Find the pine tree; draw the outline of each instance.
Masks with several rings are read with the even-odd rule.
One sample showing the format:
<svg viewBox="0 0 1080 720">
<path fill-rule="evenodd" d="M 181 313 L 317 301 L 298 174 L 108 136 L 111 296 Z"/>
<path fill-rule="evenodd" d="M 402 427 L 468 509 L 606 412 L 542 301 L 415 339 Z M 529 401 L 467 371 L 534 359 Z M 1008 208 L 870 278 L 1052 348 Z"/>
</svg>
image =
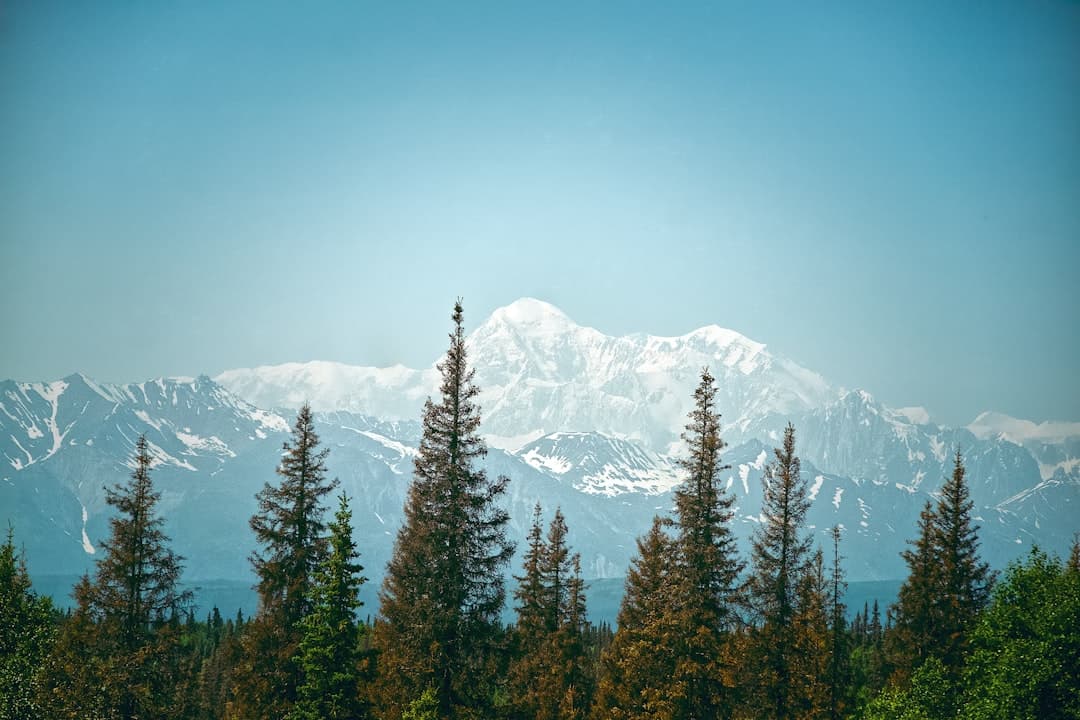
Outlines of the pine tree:
<svg viewBox="0 0 1080 720">
<path fill-rule="evenodd" d="M 792 651 L 790 665 L 790 686 L 788 695 L 790 714 L 784 717 L 807 720 L 824 717 L 829 711 L 829 683 L 828 679 L 830 654 L 829 607 L 831 600 L 829 590 L 829 579 L 825 570 L 823 552 L 818 548 L 801 574 L 796 585 L 796 597 L 795 610 L 792 622 Z"/>
<path fill-rule="evenodd" d="M 733 498 L 720 487 L 720 473 L 730 467 L 720 463 L 720 452 L 725 445 L 720 436 L 720 416 L 715 407 L 716 381 L 705 368 L 694 394 L 694 405 L 682 437 L 689 454 L 679 462 L 687 478 L 675 493 L 678 534 L 675 542 L 677 562 L 674 569 L 673 584 L 678 588 L 672 612 L 681 637 L 672 687 L 677 699 L 677 717 L 700 718 L 712 713 L 727 714 L 733 706 L 732 691 L 734 672 L 723 664 L 725 636 L 733 621 L 732 599 L 736 579 L 743 566 L 738 559 L 734 536 L 729 528 Z"/>
<path fill-rule="evenodd" d="M 14 542 L 14 531 L 10 526 L 6 541 L 0 548 L 0 720 L 29 720 L 44 717 L 35 694 L 34 675 L 51 648 L 55 631 L 53 606 L 50 598 L 37 595 L 32 589 L 25 558 L 16 554 Z"/>
<path fill-rule="evenodd" d="M 39 675 L 38 702 L 45 717 L 61 720 L 95 720 L 116 717 L 112 694 L 108 692 L 109 659 L 106 654 L 99 626 L 101 620 L 100 611 L 94 606 L 92 581 L 84 574 L 72 591 L 76 604 L 72 613 L 61 623 L 56 640 Z"/>
<path fill-rule="evenodd" d="M 782 448 L 774 449 L 775 460 L 766 467 L 763 479 L 764 493 L 762 512 L 765 518 L 752 537 L 752 572 L 748 585 L 750 606 L 762 623 L 752 636 L 751 648 L 752 658 L 757 664 L 755 676 L 758 683 L 755 701 L 759 714 L 764 717 L 785 718 L 795 716 L 795 700 L 790 693 L 795 659 L 795 634 L 792 623 L 797 609 L 797 586 L 810 558 L 811 540 L 804 532 L 805 517 L 809 506 L 806 481 L 801 476 L 799 459 L 795 454 L 795 428 L 789 424 L 786 429 Z"/>
<path fill-rule="evenodd" d="M 101 712 L 123 720 L 172 714 L 179 659 L 179 635 L 173 621 L 191 596 L 177 588 L 183 560 L 168 548 L 169 540 L 162 528 L 164 520 L 155 513 L 161 494 L 154 489 L 150 475 L 152 459 L 145 436 L 136 441 L 133 472 L 127 484 L 106 488 L 106 499 L 119 513 L 110 520 L 110 537 L 101 546 L 104 552 L 97 564 L 93 583 L 86 579 L 76 588 L 77 611 L 62 631 L 52 669 L 57 675 L 49 681 L 65 684 L 73 692 L 92 687 Z M 59 700 L 56 714 L 62 716 L 72 710 L 64 704 L 83 700 L 79 695 Z"/>
<path fill-rule="evenodd" d="M 568 531 L 561 509 L 557 509 L 549 528 L 546 542 L 542 539 L 540 509 L 537 505 L 529 535 L 529 548 L 524 561 L 524 575 L 517 578 L 520 583 L 514 594 L 518 602 L 518 623 L 514 633 L 514 657 L 509 668 L 510 688 L 515 716 L 535 720 L 563 720 L 582 715 L 591 699 L 591 675 L 585 663 L 584 636 L 586 632 L 585 584 L 580 574 L 580 557 L 576 554 L 571 557 L 566 540 Z"/>
<path fill-rule="evenodd" d="M 299 688 L 297 702 L 289 716 L 291 720 L 351 720 L 366 717 L 368 713 L 359 700 L 358 689 L 361 678 L 361 627 L 355 615 L 362 604 L 358 596 L 360 586 L 367 580 L 360 575 L 364 568 L 357 561 L 359 557 L 352 535 L 351 515 L 346 496 L 342 492 L 334 521 L 330 523 L 329 552 L 316 573 L 312 594 L 312 611 L 299 622 L 303 634 L 297 660 L 303 672 L 303 682 Z"/>
<path fill-rule="evenodd" d="M 657 516 L 648 534 L 637 541 L 638 553 L 628 571 L 624 595 L 617 620 L 618 629 L 611 644 L 602 657 L 602 673 L 592 715 L 596 720 L 668 720 L 674 717 L 675 709 L 669 685 L 675 669 L 674 649 L 676 645 L 676 634 L 670 610 L 676 591 L 671 582 L 674 544 L 665 531 L 666 521 Z"/>
<path fill-rule="evenodd" d="M 267 483 L 257 495 L 258 511 L 250 520 L 250 525 L 262 549 L 252 554 L 250 559 L 258 580 L 259 610 L 243 636 L 244 658 L 236 673 L 236 700 L 239 713 L 258 717 L 284 717 L 292 707 L 302 680 L 302 670 L 296 660 L 302 633 L 300 622 L 313 608 L 312 586 L 316 569 L 325 555 L 326 545 L 323 500 L 337 485 L 337 480 L 327 481 L 325 462 L 329 449 L 320 449 L 311 409 L 306 403 L 299 411 L 293 428 L 291 441 L 284 444 L 282 460 L 277 470 L 281 482 L 277 486 Z"/>
<path fill-rule="evenodd" d="M 436 687 L 440 715 L 458 716 L 460 708 L 482 708 L 490 702 L 493 691 L 489 675 L 492 652 L 500 634 L 499 615 L 505 599 L 502 574 L 514 548 L 506 536 L 507 513 L 495 504 L 506 490 L 507 477 L 489 480 L 485 472 L 475 467 L 487 452 L 479 433 L 480 411 L 475 399 L 478 392 L 467 359 L 461 301 L 456 302 L 452 318 L 454 326 L 447 355 L 438 366 L 442 376 L 440 402 L 426 401 L 422 435 L 414 466 L 414 476 L 405 505 L 405 522 L 398 534 L 380 596 L 384 627 L 381 633 L 381 681 L 387 685 L 388 713 L 397 713 L 430 684 Z"/>
<path fill-rule="evenodd" d="M 840 551 L 841 527 L 837 524 L 829 531 L 833 542 L 833 557 L 830 596 L 831 605 L 830 618 L 830 632 L 831 642 L 828 673 L 829 677 L 829 716 L 831 720 L 837 720 L 845 716 L 850 700 L 851 673 L 849 632 L 846 626 L 846 606 L 842 599 L 847 587 L 841 565 L 842 558 Z"/>
<path fill-rule="evenodd" d="M 903 556 L 909 568 L 909 576 L 900 590 L 897 603 L 893 610 L 894 626 L 886 641 L 894 681 L 903 686 L 918 667 L 930 657 L 940 659 L 945 679 L 953 684 L 959 681 L 968 632 L 988 600 L 993 578 L 987 564 L 979 561 L 977 527 L 971 523 L 973 504 L 969 496 L 961 454 L 957 450 L 952 474 L 942 487 L 936 507 L 928 501 L 920 517 L 919 536 Z"/>
<path fill-rule="evenodd" d="M 938 653 L 948 676 L 958 681 L 969 630 L 988 601 L 993 578 L 988 565 L 980 560 L 978 554 L 978 526 L 973 524 L 972 515 L 973 504 L 965 479 L 965 470 L 959 449 L 955 456 L 953 473 L 942 488 L 935 515 L 937 530 L 936 536 L 940 544 L 937 555 L 940 563 L 940 586 L 936 598 L 940 609 L 937 617 Z"/>
<path fill-rule="evenodd" d="M 937 595 L 940 587 L 940 570 L 938 528 L 932 504 L 928 499 L 920 515 L 918 538 L 910 542 L 912 547 L 903 551 L 902 556 L 908 567 L 908 576 L 899 591 L 897 601 L 891 610 L 893 622 L 885 641 L 888 665 L 894 681 L 902 685 L 908 681 L 913 673 L 935 650 L 935 628 L 939 626 Z"/>
</svg>

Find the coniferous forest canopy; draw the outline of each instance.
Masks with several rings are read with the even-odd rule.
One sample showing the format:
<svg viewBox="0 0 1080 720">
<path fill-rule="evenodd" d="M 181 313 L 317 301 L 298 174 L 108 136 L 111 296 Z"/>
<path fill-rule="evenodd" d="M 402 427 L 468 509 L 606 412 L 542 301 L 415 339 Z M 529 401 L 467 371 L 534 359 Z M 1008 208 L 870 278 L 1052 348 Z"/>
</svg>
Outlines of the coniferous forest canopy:
<svg viewBox="0 0 1080 720">
<path fill-rule="evenodd" d="M 356 544 L 349 496 L 337 491 L 310 407 L 299 410 L 274 477 L 257 493 L 257 510 L 248 522 L 259 547 L 248 559 L 257 579 L 258 610 L 252 617 L 195 606 L 183 585 L 184 560 L 171 549 L 153 480 L 153 459 L 145 438 L 136 443 L 130 478 L 108 478 L 107 501 L 114 514 L 95 569 L 72 587 L 73 608 L 63 611 L 30 587 L 30 566 L 12 529 L 0 549 L 0 720 L 45 718 L 340 719 L 419 720 L 481 718 L 547 719 L 868 718 L 1080 718 L 1080 540 L 1065 559 L 1032 548 L 1026 558 L 993 570 L 983 560 L 962 448 L 954 448 L 952 474 L 921 514 L 902 556 L 908 573 L 894 605 L 845 607 L 845 528 L 834 526 L 822 546 L 805 523 L 811 490 L 800 468 L 797 428 L 789 424 L 764 470 L 762 514 L 747 555 L 740 554 L 732 531 L 733 499 L 721 481 L 725 445 L 715 378 L 703 367 L 686 423 L 674 511 L 641 528 L 615 626 L 588 621 L 588 592 L 574 538 L 560 507 L 536 506 L 519 567 L 510 567 L 514 551 L 503 501 L 514 480 L 479 469 L 486 450 L 460 300 L 455 306 L 438 395 L 427 400 L 404 515 L 374 608 L 361 606 L 365 548 Z"/>
</svg>

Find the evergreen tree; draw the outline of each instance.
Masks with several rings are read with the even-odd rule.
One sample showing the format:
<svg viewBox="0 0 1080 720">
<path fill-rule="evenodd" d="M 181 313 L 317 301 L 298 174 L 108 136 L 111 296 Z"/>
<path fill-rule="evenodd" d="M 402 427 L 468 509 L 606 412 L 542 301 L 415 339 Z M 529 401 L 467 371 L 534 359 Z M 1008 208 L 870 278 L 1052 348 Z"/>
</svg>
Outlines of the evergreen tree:
<svg viewBox="0 0 1080 720">
<path fill-rule="evenodd" d="M 825 570 L 823 552 L 818 548 L 797 581 L 795 610 L 792 622 L 792 643 L 790 665 L 790 686 L 788 694 L 790 714 L 785 717 L 800 719 L 822 718 L 829 713 L 829 671 L 830 655 L 829 608 L 830 600 L 829 579 Z"/>
<path fill-rule="evenodd" d="M 665 531 L 665 521 L 656 516 L 648 534 L 637 541 L 638 554 L 628 571 L 624 594 L 617 620 L 618 629 L 611 644 L 602 657 L 602 673 L 592 715 L 596 720 L 667 720 L 674 717 L 675 707 L 671 697 L 670 684 L 675 668 L 674 648 L 676 644 L 676 634 L 670 610 L 676 591 L 671 582 L 674 544 Z"/>
<path fill-rule="evenodd" d="M 830 595 L 831 604 L 830 631 L 831 642 L 828 673 L 829 677 L 829 720 L 838 720 L 844 716 L 850 703 L 849 693 L 851 682 L 851 674 L 849 633 L 846 624 L 846 606 L 842 599 L 847 587 L 841 565 L 842 558 L 840 551 L 841 527 L 836 524 L 829 532 L 833 543 L 833 558 Z"/>
<path fill-rule="evenodd" d="M 979 560 L 977 529 L 972 523 L 973 503 L 970 499 L 961 454 L 957 451 L 952 475 L 943 485 L 936 507 L 928 501 L 920 517 L 918 539 L 903 554 L 910 573 L 899 593 L 897 603 L 893 610 L 894 626 L 887 640 L 889 660 L 893 668 L 893 679 L 903 687 L 916 669 L 931 656 L 940 659 L 947 682 L 959 682 L 968 631 L 987 602 L 992 581 L 988 565 Z"/>
<path fill-rule="evenodd" d="M 940 585 L 940 573 L 938 529 L 932 503 L 927 501 L 920 515 L 918 539 L 909 542 L 913 546 L 901 553 L 908 567 L 908 576 L 899 591 L 897 601 L 891 611 L 893 620 L 891 629 L 886 638 L 887 659 L 895 681 L 903 686 L 915 670 L 932 654 L 935 647 L 935 629 L 938 625 L 938 610 L 937 595 Z"/>
<path fill-rule="evenodd" d="M 136 442 L 133 472 L 127 484 L 106 488 L 106 499 L 119 513 L 110 520 L 110 538 L 102 543 L 103 556 L 98 560 L 93 583 L 86 579 L 76 588 L 77 611 L 61 636 L 53 668 L 60 676 L 49 681 L 66 684 L 71 692 L 91 687 L 102 713 L 124 720 L 173 714 L 177 678 L 179 633 L 173 621 L 190 596 L 176 588 L 182 569 L 181 558 L 169 549 L 161 518 L 155 512 L 161 494 L 154 489 L 150 475 L 152 460 L 145 436 Z M 76 693 L 62 702 L 81 702 L 84 698 Z M 65 715 L 71 708 L 58 707 L 58 714 Z"/>
<path fill-rule="evenodd" d="M 364 568 L 357 561 L 359 557 L 352 535 L 351 513 L 344 493 L 339 496 L 339 507 L 330 526 L 329 553 L 316 573 L 312 595 L 313 609 L 301 621 L 302 636 L 298 659 L 303 675 L 303 682 L 298 691 L 298 700 L 289 717 L 293 720 L 348 720 L 366 717 L 366 710 L 359 701 L 358 688 L 361 678 L 361 627 L 355 615 L 362 604 L 358 596 L 359 588 L 366 579 L 360 575 Z"/>
<path fill-rule="evenodd" d="M 35 694 L 33 677 L 51 648 L 55 632 L 53 606 L 50 598 L 37 595 L 31 588 L 31 582 L 24 557 L 16 554 L 13 529 L 9 527 L 7 539 L 0 549 L 0 720 L 29 720 L 44 717 Z"/>
<path fill-rule="evenodd" d="M 734 669 L 726 664 L 725 636 L 733 621 L 732 599 L 736 579 L 743 566 L 738 559 L 734 536 L 729 528 L 733 498 L 720 487 L 720 473 L 730 467 L 720 463 L 720 451 L 726 446 L 720 435 L 720 416 L 715 407 L 715 380 L 706 368 L 694 393 L 694 406 L 682 437 L 689 454 L 679 462 L 686 478 L 675 494 L 678 533 L 673 583 L 677 588 L 673 619 L 681 636 L 672 688 L 676 697 L 678 717 L 700 718 L 712 713 L 728 714 L 733 706 L 732 690 Z"/>
<path fill-rule="evenodd" d="M 310 407 L 306 403 L 299 411 L 293 428 L 291 441 L 284 444 L 282 461 L 276 471 L 281 480 L 277 486 L 266 483 L 257 495 L 258 511 L 249 521 L 261 548 L 249 558 L 258 579 L 259 611 L 243 635 L 244 658 L 236 673 L 236 703 L 239 714 L 265 718 L 285 717 L 294 704 L 302 677 L 301 666 L 296 660 L 302 635 L 300 622 L 313 608 L 312 587 L 316 570 L 325 555 L 326 544 L 322 499 L 336 487 L 337 480 L 327 481 L 325 460 L 330 450 L 321 450 Z"/>
<path fill-rule="evenodd" d="M 967 635 L 977 618 L 978 613 L 987 605 L 992 579 L 989 568 L 978 556 L 978 526 L 974 525 L 971 514 L 974 506 L 965 479 L 965 469 L 958 449 L 955 456 L 953 473 L 942 488 L 935 515 L 937 530 L 936 536 L 940 544 L 938 553 L 940 585 L 935 595 L 939 610 L 935 630 L 938 637 L 938 653 L 948 675 L 953 679 L 958 679 L 966 646 Z"/>
<path fill-rule="evenodd" d="M 493 696 L 490 673 L 491 654 L 500 635 L 499 614 L 505 600 L 502 573 L 514 550 L 506 535 L 507 513 L 495 504 L 505 491 L 508 479 L 502 476 L 493 481 L 475 465 L 487 452 L 479 433 L 480 411 L 475 399 L 478 392 L 467 359 L 461 301 L 456 302 L 452 318 L 454 326 L 447 355 L 438 366 L 442 376 L 440 402 L 426 401 L 422 435 L 414 466 L 414 476 L 405 505 L 405 522 L 398 534 L 380 595 L 384 629 L 380 634 L 382 675 L 391 716 L 401 711 L 405 703 L 431 685 L 435 687 L 441 716 L 459 716 L 462 708 L 483 709 Z"/>
<path fill-rule="evenodd" d="M 586 631 L 584 582 L 580 576 L 580 555 L 570 555 L 566 539 L 568 530 L 561 510 L 557 509 L 545 542 L 541 538 L 539 504 L 529 534 L 529 548 L 524 561 L 525 574 L 518 578 L 520 584 L 514 594 L 518 601 L 518 623 L 514 633 L 514 657 L 510 667 L 510 689 L 515 716 L 532 720 L 562 720 L 582 716 L 591 698 L 591 674 L 585 662 L 584 638 Z"/>
<path fill-rule="evenodd" d="M 57 638 L 41 670 L 38 688 L 38 701 L 45 717 L 60 720 L 100 720 L 116 717 L 108 675 L 108 659 L 99 627 L 101 611 L 92 603 L 93 589 L 89 575 L 83 575 L 72 591 L 76 605 L 74 610 L 60 625 Z"/>
<path fill-rule="evenodd" d="M 805 516 L 809 506 L 806 481 L 801 476 L 799 459 L 795 454 L 795 428 L 789 424 L 785 431 L 782 448 L 774 449 L 775 460 L 766 466 L 763 481 L 764 495 L 762 509 L 764 520 L 754 533 L 752 540 L 752 572 L 747 589 L 751 608 L 760 620 L 760 626 L 751 637 L 751 659 L 756 663 L 755 678 L 758 683 L 753 704 L 761 716 L 775 718 L 794 717 L 797 703 L 791 692 L 796 654 L 793 621 L 797 609 L 797 586 L 810 558 L 811 539 L 804 533 Z"/>
</svg>

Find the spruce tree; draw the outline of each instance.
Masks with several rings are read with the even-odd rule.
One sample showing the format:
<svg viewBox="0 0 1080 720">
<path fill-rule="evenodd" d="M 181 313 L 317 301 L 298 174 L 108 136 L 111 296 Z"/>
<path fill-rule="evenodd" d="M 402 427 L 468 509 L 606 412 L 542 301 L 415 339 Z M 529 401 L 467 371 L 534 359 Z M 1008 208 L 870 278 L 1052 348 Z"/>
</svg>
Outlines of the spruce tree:
<svg viewBox="0 0 1080 720">
<path fill-rule="evenodd" d="M 841 565 L 842 557 L 840 553 L 841 527 L 837 524 L 829 530 L 833 543 L 833 557 L 829 598 L 831 603 L 830 614 L 830 649 L 828 674 L 829 678 L 829 720 L 837 720 L 845 716 L 850 703 L 851 669 L 850 656 L 851 652 L 850 635 L 846 622 L 846 606 L 842 599 L 847 587 Z"/>
<path fill-rule="evenodd" d="M 110 521 L 110 537 L 100 545 L 104 555 L 98 560 L 92 584 L 87 577 L 76 589 L 78 608 L 62 632 L 51 671 L 57 674 L 50 682 L 61 683 L 77 693 L 86 688 L 96 688 L 93 699 L 101 713 L 124 720 L 172 714 L 177 673 L 179 633 L 173 621 L 191 596 L 177 588 L 183 560 L 169 548 L 169 539 L 162 530 L 163 520 L 155 510 L 161 494 L 154 489 L 150 475 L 152 460 L 146 438 L 141 436 L 136 443 L 132 475 L 127 483 L 106 488 L 106 501 L 119 512 Z M 78 694 L 65 699 L 54 697 L 57 716 L 66 716 L 72 709 L 64 703 L 84 701 Z"/>
<path fill-rule="evenodd" d="M 750 607 L 761 622 L 752 637 L 751 648 L 752 658 L 757 664 L 755 678 L 758 683 L 755 702 L 760 717 L 791 718 L 795 713 L 795 699 L 790 695 L 796 657 L 793 619 L 798 608 L 797 587 L 810 559 L 811 540 L 804 530 L 806 512 L 809 507 L 807 484 L 800 471 L 800 462 L 795 453 L 795 428 L 789 423 L 784 434 L 783 446 L 774 450 L 775 459 L 766 466 L 763 481 L 764 497 L 761 511 L 765 519 L 755 531 L 752 540 L 752 573 L 747 586 Z"/>
<path fill-rule="evenodd" d="M 509 671 L 513 716 L 533 720 L 565 720 L 583 715 L 591 698 L 592 677 L 585 662 L 584 637 L 586 633 L 585 584 L 580 574 L 580 555 L 570 555 L 566 539 L 568 532 L 561 510 L 557 509 L 544 542 L 540 529 L 540 509 L 537 505 L 529 535 L 529 548 L 524 561 L 524 575 L 518 577 L 519 585 L 514 594 L 518 601 L 518 623 L 514 632 L 514 654 Z"/>
<path fill-rule="evenodd" d="M 967 643 L 967 636 L 979 613 L 987 604 L 993 579 L 988 565 L 980 560 L 978 553 L 978 526 L 973 524 L 972 511 L 974 504 L 971 500 L 965 477 L 965 470 L 960 452 L 957 450 L 952 474 L 941 489 L 935 515 L 940 583 L 936 597 L 939 608 L 936 630 L 939 656 L 948 676 L 954 680 L 958 679 Z"/>
<path fill-rule="evenodd" d="M 276 485 L 266 484 L 257 495 L 258 511 L 249 521 L 261 548 L 249 557 L 258 580 L 259 611 L 243 635 L 244 659 L 236 674 L 236 696 L 239 713 L 259 717 L 284 717 L 294 705 L 303 675 L 297 659 L 302 632 L 300 622 L 312 609 L 314 575 L 326 552 L 323 498 L 337 486 L 337 479 L 328 482 L 325 462 L 329 449 L 320 449 L 311 408 L 306 404 L 299 410 L 292 432 L 291 440 L 283 444 L 283 455 L 277 471 L 281 482 Z"/>
<path fill-rule="evenodd" d="M 912 546 L 901 553 L 908 568 L 908 576 L 899 591 L 896 604 L 890 609 L 893 624 L 885 638 L 887 671 L 891 673 L 894 681 L 902 685 L 907 683 L 913 673 L 935 650 L 935 628 L 939 625 L 937 596 L 940 586 L 940 570 L 938 528 L 932 503 L 928 500 L 920 514 L 917 539 L 908 542 Z"/>
<path fill-rule="evenodd" d="M 343 492 L 339 497 L 339 507 L 330 525 L 329 552 L 317 571 L 312 592 L 312 611 L 300 621 L 302 633 L 297 661 L 303 673 L 303 681 L 298 691 L 298 699 L 289 720 L 351 720 L 367 717 L 366 709 L 359 701 L 358 689 L 361 681 L 361 632 L 363 628 L 357 621 L 357 611 L 362 605 L 358 595 L 360 587 L 366 579 L 359 574 L 364 570 L 358 561 L 359 555 L 352 537 L 351 512 Z"/>
<path fill-rule="evenodd" d="M 602 672 L 592 716 L 596 720 L 645 720 L 674 718 L 675 709 L 670 686 L 675 667 L 676 630 L 670 610 L 677 591 L 671 581 L 674 550 L 674 543 L 665 530 L 666 521 L 656 516 L 649 533 L 637 541 L 638 552 L 628 571 L 623 599 L 617 619 L 618 628 L 611 644 L 602 656 Z"/>
<path fill-rule="evenodd" d="M 0 720 L 29 720 L 44 717 L 34 690 L 34 676 L 51 647 L 55 631 L 53 606 L 50 597 L 37 595 L 32 589 L 25 558 L 15 552 L 14 530 L 9 527 L 7 538 L 0 548 Z"/>
<path fill-rule="evenodd" d="M 435 686 L 440 714 L 445 717 L 459 716 L 461 708 L 483 709 L 491 700 L 490 659 L 500 633 L 499 614 L 504 603 L 503 570 L 512 555 L 513 545 L 506 537 L 507 512 L 496 504 L 505 491 L 508 479 L 503 476 L 491 481 L 476 465 L 487 452 L 479 433 L 480 416 L 473 370 L 468 367 L 461 301 L 456 302 L 452 317 L 454 326 L 447 355 L 438 365 L 442 377 L 440 402 L 426 401 L 422 434 L 405 508 L 405 521 L 398 534 L 380 595 L 381 613 L 385 623 L 380 636 L 382 655 L 380 663 L 391 713 L 398 712 L 429 685 Z"/>
<path fill-rule="evenodd" d="M 680 634 L 678 658 L 671 686 L 677 698 L 677 717 L 698 718 L 714 713 L 727 714 L 733 706 L 732 689 L 733 668 L 725 665 L 725 637 L 735 618 L 732 600 L 737 576 L 744 565 L 738 560 L 735 540 L 730 528 L 733 498 L 720 486 L 720 473 L 729 467 L 720 462 L 720 452 L 725 445 L 720 436 L 720 417 L 715 405 L 716 388 L 714 379 L 705 367 L 694 395 L 694 403 L 683 436 L 688 455 L 679 461 L 686 479 L 675 492 L 676 520 L 678 530 L 673 583 L 677 588 L 673 620 Z"/>
</svg>

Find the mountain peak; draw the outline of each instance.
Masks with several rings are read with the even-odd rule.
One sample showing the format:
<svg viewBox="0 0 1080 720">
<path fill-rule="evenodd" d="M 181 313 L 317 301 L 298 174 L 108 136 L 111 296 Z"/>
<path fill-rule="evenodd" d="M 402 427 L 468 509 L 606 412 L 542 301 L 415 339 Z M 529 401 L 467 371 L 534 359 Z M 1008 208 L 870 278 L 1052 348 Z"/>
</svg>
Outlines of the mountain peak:
<svg viewBox="0 0 1080 720">
<path fill-rule="evenodd" d="M 574 322 L 558 308 L 547 302 L 529 297 L 524 297 L 497 309 L 491 314 L 491 320 L 503 322 L 515 326 L 527 326 L 531 328 L 554 329 L 564 329 L 574 326 Z"/>
</svg>

